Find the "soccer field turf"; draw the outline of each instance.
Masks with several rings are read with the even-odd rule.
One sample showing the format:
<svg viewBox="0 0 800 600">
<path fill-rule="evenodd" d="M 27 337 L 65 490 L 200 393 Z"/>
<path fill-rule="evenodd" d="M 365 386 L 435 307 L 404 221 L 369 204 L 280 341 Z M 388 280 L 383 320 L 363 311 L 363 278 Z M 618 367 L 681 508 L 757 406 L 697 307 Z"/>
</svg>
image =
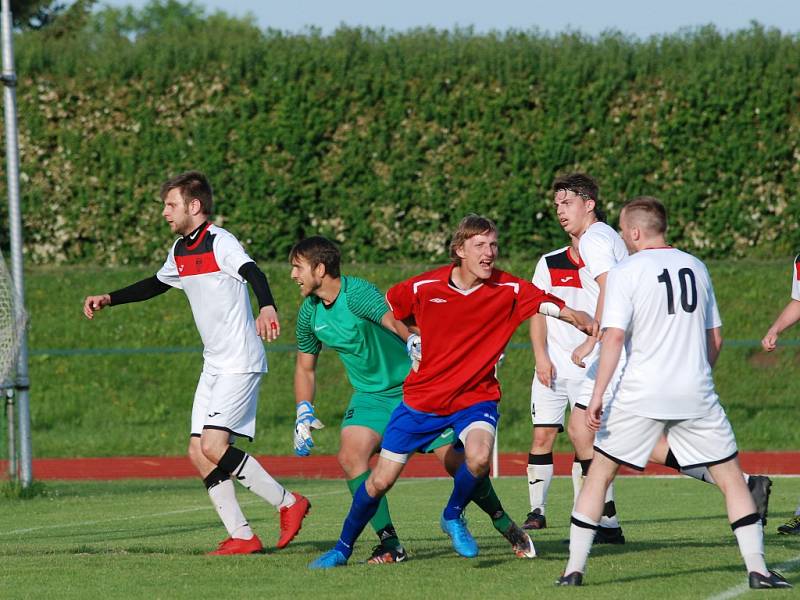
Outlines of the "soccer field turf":
<svg viewBox="0 0 800 600">
<path fill-rule="evenodd" d="M 467 511 L 471 529 L 481 548 L 480 556 L 470 560 L 457 557 L 438 525 L 438 517 L 451 486 L 450 481 L 434 479 L 401 479 L 390 495 L 391 514 L 411 558 L 406 564 L 375 566 L 363 565 L 376 538 L 369 528 L 362 537 L 349 566 L 326 572 L 307 571 L 306 564 L 334 543 L 351 498 L 343 481 L 299 480 L 284 483 L 308 496 L 314 507 L 297 539 L 284 551 L 274 551 L 278 519 L 273 510 L 241 487 L 237 491 L 251 524 L 267 548 L 267 555 L 228 557 L 203 556 L 225 536 L 200 482 L 189 480 L 48 483 L 45 495 L 29 500 L 6 500 L 0 503 L 0 598 L 185 598 L 208 597 L 393 598 L 404 599 L 479 598 L 590 597 L 594 600 L 626 598 L 709 598 L 721 594 L 751 593 L 741 587 L 747 578 L 724 512 L 723 499 L 715 487 L 688 479 L 625 478 L 617 482 L 617 503 L 628 543 L 623 546 L 597 546 L 592 553 L 583 589 L 556 589 L 553 584 L 566 562 L 571 481 L 555 479 L 548 507 L 549 528 L 534 537 L 540 556 L 532 561 L 514 557 L 507 542 L 494 531 L 487 517 L 472 505 Z M 800 584 L 800 538 L 776 535 L 775 528 L 791 515 L 800 490 L 800 479 L 775 479 L 765 540 L 768 564 L 783 567 L 791 582 Z M 495 484 L 511 515 L 521 522 L 527 509 L 527 489 L 523 478 L 500 478 Z"/>
</svg>

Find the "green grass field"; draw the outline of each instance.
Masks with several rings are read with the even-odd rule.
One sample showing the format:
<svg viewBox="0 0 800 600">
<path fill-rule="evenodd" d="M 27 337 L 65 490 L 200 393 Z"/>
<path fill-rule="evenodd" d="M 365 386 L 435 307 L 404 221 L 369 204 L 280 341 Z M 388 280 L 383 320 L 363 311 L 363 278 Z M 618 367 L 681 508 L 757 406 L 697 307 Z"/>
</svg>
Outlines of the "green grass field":
<svg viewBox="0 0 800 600">
<path fill-rule="evenodd" d="M 175 455 L 184 453 L 192 397 L 202 362 L 200 351 L 178 353 L 98 354 L 109 349 L 199 348 L 200 343 L 185 296 L 176 290 L 147 302 L 113 308 L 100 313 L 93 323 L 81 316 L 83 296 L 115 289 L 153 273 L 153 268 L 124 268 L 108 269 L 70 268 L 33 268 L 27 275 L 27 300 L 30 317 L 30 342 L 31 402 L 34 455 L 40 457 L 129 455 Z M 796 399 L 792 386 L 785 384 L 800 377 L 798 348 L 784 347 L 769 357 L 756 348 L 729 345 L 724 350 L 716 371 L 717 386 L 744 450 L 800 448 L 800 431 L 787 416 L 795 413 Z M 269 354 L 270 372 L 263 381 L 258 419 L 258 438 L 249 448 L 253 453 L 290 454 L 294 416 L 292 383 L 293 365 L 294 321 L 300 298 L 286 264 L 264 264 L 279 306 L 283 329 L 282 337 Z M 728 339 L 758 340 L 789 298 L 790 259 L 768 262 L 710 263 Z M 534 361 L 528 348 L 511 350 L 500 373 L 504 390 L 500 446 L 503 451 L 527 452 L 530 441 L 529 388 Z M 314 435 L 319 453 L 334 453 L 338 445 L 338 424 L 351 392 L 339 361 L 333 353 L 323 351 L 318 370 L 318 412 L 329 427 Z M 348 265 L 345 271 L 374 281 L 381 289 L 425 269 L 427 265 Z M 517 262 L 504 267 L 526 277 L 532 266 Z M 517 343 L 527 342 L 527 328 L 524 324 L 513 339 Z M 41 354 L 45 350 L 80 350 L 87 354 Z M 559 439 L 557 450 L 566 450 L 566 439 Z"/>
<path fill-rule="evenodd" d="M 284 551 L 274 551 L 278 518 L 272 509 L 240 487 L 237 492 L 251 524 L 268 547 L 267 555 L 235 557 L 204 557 L 225 536 L 201 484 L 193 480 L 48 483 L 45 494 L 34 499 L 5 501 L 0 516 L 0 596 L 4 598 L 194 598 L 204 596 L 338 598 L 492 598 L 577 597 L 597 600 L 625 598 L 707 598 L 741 585 L 745 580 L 744 568 L 725 516 L 722 498 L 715 487 L 687 479 L 622 478 L 617 484 L 617 500 L 628 543 L 623 546 L 597 546 L 591 556 L 584 589 L 560 590 L 552 586 L 565 564 L 572 489 L 568 478 L 555 479 L 548 507 L 549 528 L 534 537 L 540 557 L 533 560 L 517 559 L 483 514 L 473 506 L 467 510 L 471 529 L 481 548 L 479 557 L 469 560 L 457 557 L 438 527 L 438 516 L 451 487 L 449 481 L 432 479 L 402 479 L 390 494 L 390 505 L 396 526 L 412 558 L 407 564 L 374 566 L 363 565 L 375 538 L 370 529 L 365 532 L 348 567 L 328 572 L 307 572 L 306 564 L 335 543 L 350 497 L 342 481 L 309 480 L 285 482 L 308 496 L 314 506 L 299 537 Z M 776 535 L 774 528 L 790 515 L 800 490 L 800 479 L 779 479 L 773 487 L 770 521 L 765 538 L 767 558 L 770 566 L 784 565 L 784 572 L 794 584 L 800 583 L 800 538 Z M 527 508 L 527 492 L 524 478 L 501 478 L 495 483 L 511 515 L 521 519 Z"/>
</svg>

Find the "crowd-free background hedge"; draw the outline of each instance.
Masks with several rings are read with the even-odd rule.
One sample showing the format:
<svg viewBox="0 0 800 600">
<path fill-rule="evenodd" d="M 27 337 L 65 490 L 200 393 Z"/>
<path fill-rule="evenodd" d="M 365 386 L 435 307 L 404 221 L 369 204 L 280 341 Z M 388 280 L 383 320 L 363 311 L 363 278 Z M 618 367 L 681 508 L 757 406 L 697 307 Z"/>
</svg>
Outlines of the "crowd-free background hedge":
<svg viewBox="0 0 800 600">
<path fill-rule="evenodd" d="M 338 239 L 348 260 L 445 260 L 449 232 L 465 212 L 487 213 L 501 224 L 501 252 L 531 257 L 562 244 L 565 237 L 553 216 L 549 188 L 556 173 L 583 169 L 599 178 L 603 202 L 614 221 L 622 201 L 640 193 L 661 197 L 671 212 L 671 241 L 703 257 L 790 255 L 800 246 L 798 230 L 800 39 L 755 24 L 748 30 L 722 35 L 712 27 L 642 40 L 611 32 L 594 39 L 575 33 L 546 35 L 536 31 L 483 34 L 419 30 L 403 33 L 343 28 L 326 37 L 313 30 L 293 35 L 261 30 L 246 20 L 207 14 L 194 5 L 157 1 L 139 11 L 108 8 L 92 16 L 81 31 L 62 35 L 30 30 L 16 36 L 23 206 L 27 257 L 37 263 L 151 264 L 162 259 L 171 235 L 161 220 L 157 188 L 167 176 L 192 167 L 207 172 L 217 192 L 216 222 L 231 229 L 257 258 L 283 259 L 294 241 L 316 232 Z"/>
</svg>

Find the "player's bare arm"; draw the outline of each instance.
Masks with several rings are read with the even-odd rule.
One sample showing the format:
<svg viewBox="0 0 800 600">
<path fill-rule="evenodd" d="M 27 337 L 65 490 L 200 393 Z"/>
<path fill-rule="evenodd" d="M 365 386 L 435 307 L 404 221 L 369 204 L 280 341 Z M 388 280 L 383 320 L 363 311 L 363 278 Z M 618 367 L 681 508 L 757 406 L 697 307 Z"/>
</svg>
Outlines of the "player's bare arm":
<svg viewBox="0 0 800 600">
<path fill-rule="evenodd" d="M 599 327 L 598 323 L 592 316 L 585 312 L 573 309 L 565 305 L 560 311 L 557 318 L 575 327 L 589 336 L 597 336 Z"/>
<path fill-rule="evenodd" d="M 571 356 L 572 362 L 583 368 L 586 366 L 584 362 L 585 357 L 589 355 L 594 349 L 599 340 L 599 336 L 589 336 L 585 341 L 574 350 Z M 606 287 L 607 273 L 604 273 L 595 278 L 599 288 L 599 292 L 597 304 L 595 312 L 595 318 L 599 324 L 602 319 L 602 313 L 604 305 L 605 289 Z"/>
<path fill-rule="evenodd" d="M 708 329 L 706 332 L 708 361 L 711 367 L 714 367 L 721 351 L 723 342 L 720 327 Z"/>
<path fill-rule="evenodd" d="M 405 322 L 396 319 L 391 311 L 387 311 L 381 318 L 381 324 L 384 328 L 401 338 L 404 342 L 407 341 L 412 332 L 409 327 Z"/>
<path fill-rule="evenodd" d="M 768 352 L 775 350 L 779 336 L 784 330 L 800 321 L 800 301 L 792 299 L 785 307 L 781 313 L 769 329 L 761 342 L 763 349 Z"/>
<path fill-rule="evenodd" d="M 625 333 L 622 329 L 614 328 L 607 328 L 604 332 L 603 344 L 600 351 L 598 370 L 590 403 L 586 411 L 586 424 L 589 429 L 595 432 L 599 430 L 602 411 L 602 402 L 604 394 L 619 362 L 625 338 Z"/>
<path fill-rule="evenodd" d="M 547 328 L 546 317 L 540 314 L 536 314 L 531 317 L 529 326 L 531 342 L 535 360 L 535 373 L 538 380 L 545 386 L 550 387 L 556 375 L 554 367 L 549 357 L 547 349 Z"/>
<path fill-rule="evenodd" d="M 84 301 L 83 310 L 84 315 L 90 320 L 94 318 L 94 313 L 111 304 L 111 299 L 110 294 L 87 296 Z"/>
</svg>

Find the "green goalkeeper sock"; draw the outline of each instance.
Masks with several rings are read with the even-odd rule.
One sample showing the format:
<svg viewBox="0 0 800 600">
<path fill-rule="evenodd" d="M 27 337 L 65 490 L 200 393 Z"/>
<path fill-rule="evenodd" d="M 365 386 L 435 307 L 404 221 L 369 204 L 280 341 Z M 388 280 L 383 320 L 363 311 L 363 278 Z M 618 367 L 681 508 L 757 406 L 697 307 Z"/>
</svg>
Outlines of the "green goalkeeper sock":
<svg viewBox="0 0 800 600">
<path fill-rule="evenodd" d="M 505 512 L 499 499 L 493 487 L 490 479 L 487 477 L 480 480 L 473 494 L 471 500 L 490 516 L 493 525 L 496 530 L 502 534 L 506 532 L 512 521 Z"/>
<path fill-rule="evenodd" d="M 385 547 L 393 549 L 400 545 L 398 537 L 392 523 L 387 501 L 385 495 L 381 499 L 375 516 L 371 519 L 370 523 L 377 534 L 381 542 Z M 348 488 L 353 496 L 356 491 L 369 476 L 372 471 L 368 470 L 353 479 L 347 480 Z"/>
</svg>

